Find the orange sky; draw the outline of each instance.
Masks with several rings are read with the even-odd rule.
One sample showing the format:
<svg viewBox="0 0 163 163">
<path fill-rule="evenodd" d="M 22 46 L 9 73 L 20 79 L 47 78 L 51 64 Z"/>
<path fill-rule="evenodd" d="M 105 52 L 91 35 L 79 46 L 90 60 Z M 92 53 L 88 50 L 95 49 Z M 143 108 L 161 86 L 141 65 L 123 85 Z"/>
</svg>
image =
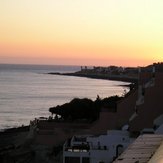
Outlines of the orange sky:
<svg viewBox="0 0 163 163">
<path fill-rule="evenodd" d="M 134 1 L 128 0 L 70 0 L 33 0 L 1 0 L 0 3 L 0 63 L 14 63 L 37 64 L 50 64 L 73 65 L 98 65 L 105 66 L 109 65 L 134 66 L 144 66 L 155 62 L 159 62 L 163 61 L 163 8 L 163 0 L 138 0 Z"/>
</svg>

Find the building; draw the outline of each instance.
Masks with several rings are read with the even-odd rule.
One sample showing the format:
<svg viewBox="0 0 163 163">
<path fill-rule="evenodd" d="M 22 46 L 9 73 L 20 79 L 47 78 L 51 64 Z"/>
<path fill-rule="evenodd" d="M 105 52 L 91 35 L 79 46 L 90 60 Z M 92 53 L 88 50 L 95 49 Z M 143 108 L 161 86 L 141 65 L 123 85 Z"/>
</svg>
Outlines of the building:
<svg viewBox="0 0 163 163">
<path fill-rule="evenodd" d="M 159 148 L 160 146 L 163 142 L 163 135 L 151 134 L 143 134 L 145 135 L 141 135 L 127 148 L 128 149 L 124 151 L 113 163 L 146 163 L 154 156 L 156 152 Z M 160 162 L 152 162 L 155 163 L 162 163 Z"/>
<path fill-rule="evenodd" d="M 155 129 L 154 133 L 152 134 L 146 133 L 144 132 L 150 131 L 154 128 L 151 128 L 151 130 L 147 129 L 145 129 L 142 131 L 142 135 L 141 135 L 131 144 L 128 147 L 113 163 L 147 163 L 145 162 L 154 163 L 162 163 L 163 161 L 163 114 L 154 120 L 153 125 Z"/>
<path fill-rule="evenodd" d="M 136 102 L 135 109 L 135 113 L 130 118 L 130 127 L 131 131 L 139 131 L 143 129 L 144 128 L 152 128 L 153 126 L 153 120 L 155 119 L 162 114 L 163 114 L 162 92 L 163 90 L 163 63 L 158 63 L 160 64 L 154 64 L 153 68 L 154 69 L 149 72 L 144 72 L 140 73 L 139 81 L 138 94 L 138 98 Z"/>
<path fill-rule="evenodd" d="M 128 131 L 114 130 L 109 130 L 106 135 L 94 136 L 74 136 L 70 139 L 65 142 L 63 149 L 63 163 L 107 163 L 111 162 L 123 152 L 133 140 L 130 136 Z"/>
</svg>

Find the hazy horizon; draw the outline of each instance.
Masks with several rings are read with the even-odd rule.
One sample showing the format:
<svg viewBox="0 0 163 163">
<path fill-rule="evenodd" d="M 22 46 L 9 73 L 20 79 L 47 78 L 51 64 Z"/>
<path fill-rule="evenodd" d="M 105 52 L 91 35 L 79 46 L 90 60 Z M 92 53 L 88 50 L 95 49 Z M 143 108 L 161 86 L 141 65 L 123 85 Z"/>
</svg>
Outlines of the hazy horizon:
<svg viewBox="0 0 163 163">
<path fill-rule="evenodd" d="M 97 67 L 107 67 L 111 66 L 124 67 L 136 67 L 134 68 L 141 67 L 145 67 L 151 65 L 155 63 L 160 63 L 158 62 L 153 62 L 153 63 L 143 66 L 129 66 L 115 65 L 111 64 L 109 65 L 77 65 L 73 64 L 75 65 L 68 64 L 70 65 L 66 64 L 48 64 L 44 63 L 42 64 L 38 63 L 34 64 L 28 63 L 0 63 L 0 65 L 23 65 L 21 66 L 25 65 L 30 66 L 30 65 L 35 66 L 67 66 L 68 68 L 68 66 L 72 67 L 70 66 L 74 67 L 72 66 L 77 67 L 82 67 L 80 66 L 84 67 L 87 66 L 88 67 L 92 67 L 93 69 L 94 66 Z"/>
</svg>

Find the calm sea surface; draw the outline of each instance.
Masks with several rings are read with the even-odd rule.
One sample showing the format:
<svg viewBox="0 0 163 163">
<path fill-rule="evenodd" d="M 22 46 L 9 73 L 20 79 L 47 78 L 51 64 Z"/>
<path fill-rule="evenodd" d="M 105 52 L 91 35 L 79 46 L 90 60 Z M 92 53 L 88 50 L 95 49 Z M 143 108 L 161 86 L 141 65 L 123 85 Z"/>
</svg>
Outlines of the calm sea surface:
<svg viewBox="0 0 163 163">
<path fill-rule="evenodd" d="M 36 117 L 45 116 L 49 116 L 50 114 L 48 110 L 50 107 L 65 103 L 76 97 L 81 98 L 87 97 L 95 100 L 98 94 L 101 98 L 107 97 L 113 95 L 121 95 L 127 87 L 119 86 L 127 84 L 123 82 L 94 79 L 76 77 L 66 76 L 49 75 L 45 73 L 52 72 L 74 72 L 80 70 L 80 67 L 76 66 L 50 66 L 28 65 L 8 65 L 0 64 L 0 130 L 6 128 L 14 127 L 22 125 L 28 125 L 30 120 L 34 119 Z"/>
</svg>

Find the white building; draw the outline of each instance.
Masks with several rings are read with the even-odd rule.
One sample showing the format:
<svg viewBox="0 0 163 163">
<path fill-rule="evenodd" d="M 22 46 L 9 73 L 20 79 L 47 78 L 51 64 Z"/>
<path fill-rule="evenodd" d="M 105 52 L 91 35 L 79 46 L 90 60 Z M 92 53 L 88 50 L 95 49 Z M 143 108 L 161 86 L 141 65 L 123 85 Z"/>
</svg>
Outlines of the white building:
<svg viewBox="0 0 163 163">
<path fill-rule="evenodd" d="M 163 135 L 153 134 L 145 134 L 141 135 L 121 154 L 113 163 L 162 163 L 163 159 Z"/>
<path fill-rule="evenodd" d="M 163 114 L 162 114 L 154 120 L 153 125 L 154 123 L 154 128 L 146 128 L 141 131 L 141 135 L 130 145 L 129 146 L 114 162 L 114 163 L 118 163 L 135 162 L 133 163 L 139 162 L 158 163 L 162 163 L 163 161 Z"/>
<path fill-rule="evenodd" d="M 111 130 L 107 132 L 107 135 L 102 135 L 97 137 L 93 136 L 75 136 L 71 139 L 65 142 L 63 149 L 63 163 L 109 163 L 111 162 L 123 152 L 133 140 L 134 139 L 130 138 L 129 133 L 128 131 L 115 130 Z"/>
</svg>

